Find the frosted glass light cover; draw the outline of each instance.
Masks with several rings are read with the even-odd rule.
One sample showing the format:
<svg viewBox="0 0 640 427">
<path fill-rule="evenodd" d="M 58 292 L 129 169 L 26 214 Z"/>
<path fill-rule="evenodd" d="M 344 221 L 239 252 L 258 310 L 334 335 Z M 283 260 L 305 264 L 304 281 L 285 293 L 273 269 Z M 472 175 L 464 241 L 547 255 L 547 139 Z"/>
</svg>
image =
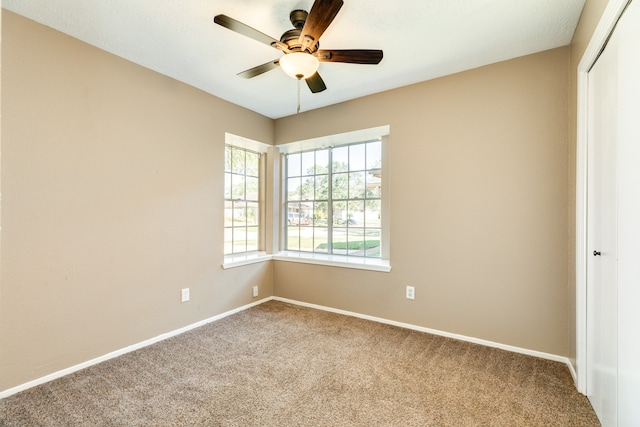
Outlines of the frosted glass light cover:
<svg viewBox="0 0 640 427">
<path fill-rule="evenodd" d="M 293 52 L 295 53 L 286 54 L 280 59 L 279 64 L 285 73 L 293 78 L 300 78 L 305 79 L 312 76 L 317 70 L 319 66 L 319 62 L 317 58 L 310 54 L 301 52 Z"/>
</svg>

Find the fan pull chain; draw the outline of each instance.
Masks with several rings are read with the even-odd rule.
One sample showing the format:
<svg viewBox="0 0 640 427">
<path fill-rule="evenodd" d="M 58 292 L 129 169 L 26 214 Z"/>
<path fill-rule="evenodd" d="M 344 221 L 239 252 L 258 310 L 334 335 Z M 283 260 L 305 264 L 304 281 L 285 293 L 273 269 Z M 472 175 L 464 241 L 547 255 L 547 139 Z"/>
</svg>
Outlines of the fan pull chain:
<svg viewBox="0 0 640 427">
<path fill-rule="evenodd" d="M 297 114 L 301 113 L 300 112 L 300 85 L 301 77 L 303 76 L 297 76 Z"/>
</svg>

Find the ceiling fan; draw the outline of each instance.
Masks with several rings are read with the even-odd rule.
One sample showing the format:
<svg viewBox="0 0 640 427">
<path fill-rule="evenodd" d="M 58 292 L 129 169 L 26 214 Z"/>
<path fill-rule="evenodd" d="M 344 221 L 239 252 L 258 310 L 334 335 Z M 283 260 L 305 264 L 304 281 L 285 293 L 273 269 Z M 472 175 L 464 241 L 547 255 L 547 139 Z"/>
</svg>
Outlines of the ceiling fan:
<svg viewBox="0 0 640 427">
<path fill-rule="evenodd" d="M 326 90 L 326 85 L 317 71 L 320 62 L 338 62 L 356 64 L 378 64 L 383 58 L 382 50 L 361 49 L 341 50 L 319 50 L 319 40 L 321 36 L 334 19 L 343 4 L 343 0 L 315 0 L 310 12 L 302 10 L 293 10 L 290 14 L 290 20 L 294 28 L 283 33 L 279 41 L 241 22 L 222 14 L 215 16 L 214 22 L 233 31 L 282 51 L 284 55 L 277 59 L 241 72 L 238 76 L 249 79 L 262 74 L 280 66 L 286 74 L 299 80 L 304 79 L 312 93 L 317 93 Z"/>
</svg>

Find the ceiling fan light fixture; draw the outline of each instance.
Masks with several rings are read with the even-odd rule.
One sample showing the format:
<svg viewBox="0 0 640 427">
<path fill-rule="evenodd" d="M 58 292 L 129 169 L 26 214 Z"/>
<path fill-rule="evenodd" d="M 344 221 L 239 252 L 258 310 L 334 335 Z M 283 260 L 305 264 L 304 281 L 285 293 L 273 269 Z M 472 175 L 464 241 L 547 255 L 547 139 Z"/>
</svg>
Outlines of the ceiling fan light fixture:
<svg viewBox="0 0 640 427">
<path fill-rule="evenodd" d="M 297 79 L 306 79 L 315 74 L 319 66 L 319 62 L 317 58 L 309 53 L 299 52 L 292 52 L 294 53 L 285 54 L 279 61 L 280 66 L 285 73 L 291 77 Z"/>
</svg>

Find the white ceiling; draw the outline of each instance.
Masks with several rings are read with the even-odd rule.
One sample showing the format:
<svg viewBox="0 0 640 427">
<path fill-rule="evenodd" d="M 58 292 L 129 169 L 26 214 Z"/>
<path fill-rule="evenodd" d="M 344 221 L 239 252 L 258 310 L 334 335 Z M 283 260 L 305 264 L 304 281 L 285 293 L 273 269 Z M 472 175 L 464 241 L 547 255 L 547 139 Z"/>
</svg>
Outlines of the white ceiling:
<svg viewBox="0 0 640 427">
<path fill-rule="evenodd" d="M 301 107 L 305 111 L 496 62 L 569 44 L 586 0 L 344 0 L 344 6 L 319 41 L 322 49 L 382 49 L 385 56 L 379 65 L 321 63 L 319 71 L 329 89 L 313 95 L 303 83 L 301 90 Z M 280 51 L 214 24 L 213 19 L 216 14 L 226 14 L 276 39 L 292 27 L 288 14 L 295 9 L 311 10 L 312 0 L 2 0 L 3 7 L 119 56 L 271 118 L 295 115 L 297 103 L 296 81 L 277 69 L 249 80 L 238 77 L 237 73 L 280 57 Z"/>
</svg>

